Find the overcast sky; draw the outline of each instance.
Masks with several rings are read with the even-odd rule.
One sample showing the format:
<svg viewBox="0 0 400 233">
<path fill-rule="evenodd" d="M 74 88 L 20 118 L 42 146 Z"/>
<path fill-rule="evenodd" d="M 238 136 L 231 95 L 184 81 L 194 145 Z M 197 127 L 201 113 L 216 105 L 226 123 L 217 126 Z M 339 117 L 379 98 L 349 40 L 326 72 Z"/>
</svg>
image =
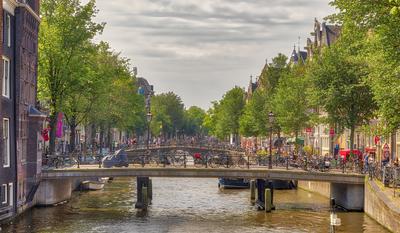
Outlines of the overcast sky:
<svg viewBox="0 0 400 233">
<path fill-rule="evenodd" d="M 289 56 L 300 36 L 300 47 L 304 47 L 306 39 L 312 30 L 315 16 L 320 20 L 335 10 L 328 5 L 329 0 L 147 0 L 97 0 L 97 6 L 99 10 L 97 21 L 107 23 L 104 33 L 97 38 L 109 42 L 113 48 L 132 60 L 132 65 L 138 67 L 138 76 L 146 78 L 154 86 L 156 93 L 172 91 L 180 96 L 187 107 L 196 105 L 206 109 L 210 106 L 211 101 L 220 99 L 225 92 L 236 85 L 243 87 L 247 86 L 251 75 L 255 76 L 259 75 L 266 59 L 270 59 L 280 52 Z"/>
</svg>

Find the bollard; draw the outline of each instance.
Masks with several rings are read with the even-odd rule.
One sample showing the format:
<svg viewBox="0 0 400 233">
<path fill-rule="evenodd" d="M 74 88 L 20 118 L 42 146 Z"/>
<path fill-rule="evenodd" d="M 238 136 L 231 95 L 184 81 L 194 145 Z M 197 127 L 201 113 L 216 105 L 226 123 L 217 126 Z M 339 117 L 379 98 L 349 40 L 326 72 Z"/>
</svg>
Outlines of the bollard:
<svg viewBox="0 0 400 233">
<path fill-rule="evenodd" d="M 271 212 L 272 210 L 272 200 L 271 189 L 267 188 L 266 190 L 265 188 L 265 211 L 267 212 Z"/>
<path fill-rule="evenodd" d="M 250 180 L 250 201 L 251 205 L 254 205 L 255 204 L 256 196 L 255 198 L 256 193 L 256 189 L 255 180 Z"/>
<path fill-rule="evenodd" d="M 98 156 L 99 162 L 99 168 L 101 168 L 101 158 L 102 157 Z"/>
<path fill-rule="evenodd" d="M 205 168 L 208 168 L 208 153 L 206 153 L 205 156 Z"/>
<path fill-rule="evenodd" d="M 167 159 L 165 152 L 163 155 L 163 167 L 166 167 Z"/>
<path fill-rule="evenodd" d="M 145 155 L 142 155 L 142 162 L 141 160 L 142 164 L 142 167 L 146 166 L 145 165 Z"/>
<path fill-rule="evenodd" d="M 250 169 L 250 159 L 248 154 L 247 159 L 247 168 Z"/>
<path fill-rule="evenodd" d="M 146 187 L 142 187 L 142 199 L 143 209 L 147 209 L 148 203 L 148 188 Z"/>
</svg>

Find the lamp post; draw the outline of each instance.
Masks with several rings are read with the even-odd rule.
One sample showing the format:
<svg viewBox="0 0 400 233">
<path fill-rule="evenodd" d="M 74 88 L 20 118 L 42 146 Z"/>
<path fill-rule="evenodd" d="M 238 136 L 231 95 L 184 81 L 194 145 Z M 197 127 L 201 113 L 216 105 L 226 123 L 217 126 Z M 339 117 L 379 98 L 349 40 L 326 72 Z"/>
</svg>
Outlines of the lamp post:
<svg viewBox="0 0 400 233">
<path fill-rule="evenodd" d="M 270 127 L 269 148 L 269 163 L 268 168 L 271 169 L 272 169 L 272 131 L 274 120 L 274 115 L 271 111 L 268 115 Z"/>
<path fill-rule="evenodd" d="M 147 122 L 148 123 L 147 126 L 147 149 L 149 149 L 150 132 L 150 123 L 152 119 L 152 115 L 150 111 L 149 111 L 146 116 Z"/>
</svg>

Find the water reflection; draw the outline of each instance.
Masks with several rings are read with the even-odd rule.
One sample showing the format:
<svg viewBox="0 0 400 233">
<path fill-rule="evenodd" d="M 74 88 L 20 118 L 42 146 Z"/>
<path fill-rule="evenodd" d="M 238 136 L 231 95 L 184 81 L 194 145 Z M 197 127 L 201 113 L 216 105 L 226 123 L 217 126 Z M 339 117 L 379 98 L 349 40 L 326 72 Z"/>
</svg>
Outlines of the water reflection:
<svg viewBox="0 0 400 233">
<path fill-rule="evenodd" d="M 268 214 L 261 211 L 256 211 L 254 207 L 249 205 L 249 190 L 218 190 L 216 179 L 162 178 L 153 178 L 153 203 L 148 212 L 142 212 L 134 209 L 136 194 L 135 179 L 122 178 L 115 180 L 106 186 L 104 190 L 92 192 L 77 192 L 72 200 L 65 205 L 49 208 L 36 208 L 28 212 L 8 226 L 3 226 L 3 232 L 38 232 L 42 233 L 53 232 L 79 232 L 109 232 L 113 233 L 136 232 L 239 232 L 243 233 L 252 232 L 329 232 L 329 204 L 326 198 L 300 190 L 294 190 L 276 191 L 274 197 L 277 210 Z M 338 215 L 342 220 L 343 226 L 339 227 L 337 232 L 386 232 L 383 228 L 363 213 L 342 213 Z"/>
</svg>

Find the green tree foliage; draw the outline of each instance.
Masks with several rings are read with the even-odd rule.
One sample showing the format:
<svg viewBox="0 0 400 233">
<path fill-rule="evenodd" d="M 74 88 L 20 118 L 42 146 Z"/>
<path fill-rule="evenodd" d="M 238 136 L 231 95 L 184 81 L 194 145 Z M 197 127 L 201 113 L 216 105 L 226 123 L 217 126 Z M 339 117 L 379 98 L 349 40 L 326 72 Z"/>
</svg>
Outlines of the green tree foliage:
<svg viewBox="0 0 400 233">
<path fill-rule="evenodd" d="M 50 141 L 50 153 L 54 152 L 56 124 L 57 113 L 61 111 L 65 103 L 67 94 L 69 90 L 74 88 L 76 84 L 81 84 L 78 80 L 81 69 L 82 61 L 87 60 L 87 54 L 92 48 L 90 41 L 97 33 L 101 32 L 103 28 L 103 24 L 94 23 L 93 19 L 97 13 L 94 0 L 89 1 L 86 5 L 81 5 L 80 0 L 43 0 L 41 3 L 41 17 L 42 19 L 39 32 L 39 55 L 38 80 L 39 98 L 47 102 L 50 109 L 51 124 Z"/>
<path fill-rule="evenodd" d="M 183 134 L 184 118 L 184 106 L 180 97 L 171 91 L 167 93 L 163 93 L 155 96 L 151 99 L 151 112 L 153 116 L 151 123 L 151 130 L 154 135 L 159 135 L 161 134 L 165 137 L 170 137 L 174 136 L 178 131 Z"/>
<path fill-rule="evenodd" d="M 245 106 L 243 115 L 240 119 L 240 133 L 244 136 L 250 137 L 251 136 L 261 136 L 265 135 L 268 127 L 268 115 L 269 111 L 267 103 L 267 99 L 265 91 L 260 89 L 257 89 L 252 96 Z"/>
<path fill-rule="evenodd" d="M 354 42 L 354 39 L 358 39 L 354 32 L 353 35 L 346 34 L 346 29 L 339 41 L 331 47 L 323 49 L 322 54 L 314 59 L 308 72 L 308 74 L 313 84 L 313 91 L 312 99 L 328 113 L 328 119 L 331 124 L 336 124 L 344 127 L 350 129 L 350 143 L 351 149 L 353 149 L 355 128 L 367 123 L 371 119 L 376 108 L 372 92 L 369 86 L 365 81 L 368 75 L 367 65 L 364 60 L 358 58 L 358 47 L 363 43 Z"/>
<path fill-rule="evenodd" d="M 206 116 L 206 112 L 202 109 L 196 106 L 191 106 L 189 109 L 185 110 L 184 115 L 185 121 L 184 130 L 185 135 L 198 136 L 205 134 L 206 132 L 203 128 L 203 123 Z"/>
<path fill-rule="evenodd" d="M 215 135 L 221 139 L 225 139 L 230 135 L 238 136 L 239 132 L 239 120 L 243 113 L 244 108 L 245 104 L 245 94 L 244 90 L 239 87 L 235 87 L 224 94 L 223 98 L 219 103 L 214 105 L 215 107 L 212 117 L 216 117 L 212 120 L 215 124 L 212 131 Z"/>
<path fill-rule="evenodd" d="M 307 99 L 307 91 L 309 84 L 308 80 L 306 77 L 306 66 L 302 64 L 294 65 L 286 75 L 279 80 L 279 84 L 274 95 L 272 102 L 275 116 L 277 121 L 284 133 L 289 134 L 294 133 L 297 137 L 301 130 L 309 124 L 310 116 L 310 106 Z"/>
<path fill-rule="evenodd" d="M 286 73 L 288 68 L 287 63 L 288 57 L 280 53 L 277 56 L 272 59 L 272 63 L 267 64 L 263 69 L 260 76 L 259 81 L 261 85 L 260 86 L 266 93 L 269 97 L 273 95 L 275 90 L 278 85 L 280 78 Z"/>
</svg>

